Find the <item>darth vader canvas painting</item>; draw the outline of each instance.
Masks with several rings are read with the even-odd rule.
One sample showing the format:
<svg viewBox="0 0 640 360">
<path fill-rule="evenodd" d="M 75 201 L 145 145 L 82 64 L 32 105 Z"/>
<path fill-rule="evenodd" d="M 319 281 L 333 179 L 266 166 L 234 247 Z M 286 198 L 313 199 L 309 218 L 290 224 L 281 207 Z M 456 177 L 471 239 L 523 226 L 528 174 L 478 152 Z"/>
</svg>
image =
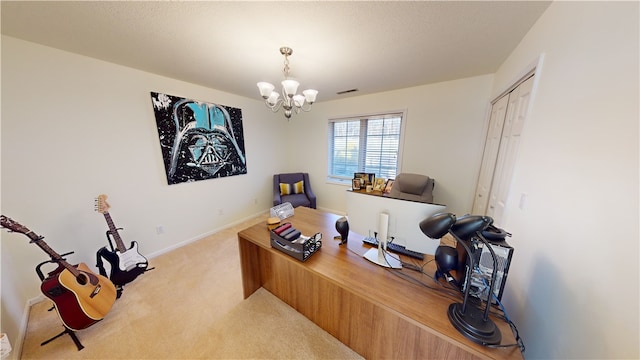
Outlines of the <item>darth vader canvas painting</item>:
<svg viewBox="0 0 640 360">
<path fill-rule="evenodd" d="M 241 109 L 154 92 L 150 92 L 157 125 L 161 149 L 168 183 L 175 184 L 243 174 L 247 173 Z"/>
</svg>

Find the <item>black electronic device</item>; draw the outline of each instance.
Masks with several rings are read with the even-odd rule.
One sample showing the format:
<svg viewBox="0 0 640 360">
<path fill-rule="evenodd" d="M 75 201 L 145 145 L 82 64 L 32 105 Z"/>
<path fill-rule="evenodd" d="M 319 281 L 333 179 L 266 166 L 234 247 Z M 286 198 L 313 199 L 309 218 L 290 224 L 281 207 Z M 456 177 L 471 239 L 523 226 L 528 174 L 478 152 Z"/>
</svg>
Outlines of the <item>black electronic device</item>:
<svg viewBox="0 0 640 360">
<path fill-rule="evenodd" d="M 458 254 L 455 248 L 448 246 L 440 245 L 436 250 L 435 255 L 435 259 L 437 270 L 435 275 L 435 279 L 444 278 L 449 282 L 453 283 L 455 286 L 459 286 L 457 281 L 449 272 L 457 269 L 458 263 Z"/>
<path fill-rule="evenodd" d="M 348 239 L 349 229 L 349 224 L 347 218 L 343 216 L 336 221 L 335 225 L 336 229 L 340 235 L 333 238 L 336 239 L 341 240 L 340 244 L 344 244 L 346 243 Z"/>
<path fill-rule="evenodd" d="M 485 244 L 478 241 L 472 249 L 475 261 L 478 265 L 477 270 L 471 273 L 467 280 L 463 285 L 463 290 L 470 285 L 470 295 L 483 300 L 487 299 L 489 291 L 486 279 L 490 278 L 493 272 L 493 261 L 491 253 Z M 496 304 L 497 302 L 502 300 L 502 296 L 505 288 L 508 273 L 514 249 L 503 240 L 491 240 L 485 236 L 488 244 L 492 248 L 497 260 L 497 267 L 494 291 L 495 297 L 491 297 L 492 303 Z"/>
<path fill-rule="evenodd" d="M 487 229 L 492 224 L 493 218 L 486 216 L 465 216 L 457 219 L 453 213 L 440 213 L 431 216 L 420 222 L 419 227 L 424 234 L 431 238 L 442 238 L 446 233 L 450 233 L 456 240 L 458 245 L 462 246 L 468 256 L 467 261 L 470 269 L 476 269 L 476 262 L 471 247 L 478 241 L 488 245 L 487 240 L 482 236 L 481 232 Z M 490 309 L 490 300 L 485 298 L 486 304 L 483 311 L 469 300 L 470 286 L 468 286 L 463 293 L 463 303 L 454 303 L 449 306 L 447 314 L 452 325 L 463 335 L 474 342 L 484 345 L 495 345 L 500 344 L 502 338 L 500 330 L 492 320 L 488 317 Z M 496 278 L 497 260 L 492 247 L 487 246 L 492 258 L 494 270 L 491 275 L 488 294 L 493 293 Z M 471 271 L 468 271 L 465 276 L 465 282 L 469 281 Z"/>
<path fill-rule="evenodd" d="M 424 260 L 424 254 L 414 251 L 406 249 L 406 247 L 392 242 L 387 242 L 387 250 L 400 254 L 412 257 L 420 260 Z M 378 242 L 376 238 L 372 237 L 366 237 L 362 239 L 364 243 L 378 247 Z"/>
</svg>

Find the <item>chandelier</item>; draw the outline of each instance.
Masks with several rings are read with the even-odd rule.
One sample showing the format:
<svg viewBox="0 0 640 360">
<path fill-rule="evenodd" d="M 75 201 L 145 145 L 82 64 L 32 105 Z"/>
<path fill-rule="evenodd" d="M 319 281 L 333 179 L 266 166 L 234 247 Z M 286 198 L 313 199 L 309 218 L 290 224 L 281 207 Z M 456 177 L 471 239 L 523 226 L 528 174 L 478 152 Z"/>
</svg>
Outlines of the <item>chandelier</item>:
<svg viewBox="0 0 640 360">
<path fill-rule="evenodd" d="M 297 115 L 301 111 L 307 112 L 311 110 L 311 105 L 315 102 L 318 91 L 311 89 L 303 90 L 302 95 L 296 94 L 299 84 L 297 81 L 289 79 L 289 65 L 288 56 L 292 55 L 293 50 L 288 47 L 281 47 L 280 52 L 285 58 L 283 71 L 285 78 L 282 82 L 282 99 L 279 92 L 273 90 L 276 88 L 271 83 L 261 82 L 257 83 L 260 93 L 265 102 L 266 106 L 271 109 L 274 113 L 283 107 L 285 117 L 290 120 L 293 110 Z"/>
</svg>

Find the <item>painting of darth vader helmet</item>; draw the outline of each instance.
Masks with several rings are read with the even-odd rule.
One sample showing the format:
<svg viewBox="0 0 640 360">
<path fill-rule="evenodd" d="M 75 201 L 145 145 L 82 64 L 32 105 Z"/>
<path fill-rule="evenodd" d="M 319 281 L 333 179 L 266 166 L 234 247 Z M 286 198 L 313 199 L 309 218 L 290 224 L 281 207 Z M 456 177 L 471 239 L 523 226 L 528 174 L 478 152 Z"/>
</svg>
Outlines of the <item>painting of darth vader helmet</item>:
<svg viewBox="0 0 640 360">
<path fill-rule="evenodd" d="M 244 144 L 242 132 L 242 117 L 240 109 L 227 107 L 216 104 L 180 98 L 162 94 L 152 93 L 152 96 L 168 180 L 170 184 L 236 175 L 246 173 L 246 161 L 244 153 Z"/>
</svg>

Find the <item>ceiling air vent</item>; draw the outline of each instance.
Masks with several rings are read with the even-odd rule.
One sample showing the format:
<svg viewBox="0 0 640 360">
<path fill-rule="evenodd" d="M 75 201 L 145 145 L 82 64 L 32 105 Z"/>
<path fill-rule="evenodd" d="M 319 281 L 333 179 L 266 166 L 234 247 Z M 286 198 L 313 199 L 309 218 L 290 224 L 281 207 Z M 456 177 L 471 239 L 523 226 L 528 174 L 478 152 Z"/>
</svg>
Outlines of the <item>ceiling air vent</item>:
<svg viewBox="0 0 640 360">
<path fill-rule="evenodd" d="M 358 91 L 358 89 L 356 88 L 352 89 L 336 92 L 338 93 L 335 94 L 340 95 L 344 94 Z"/>
</svg>

